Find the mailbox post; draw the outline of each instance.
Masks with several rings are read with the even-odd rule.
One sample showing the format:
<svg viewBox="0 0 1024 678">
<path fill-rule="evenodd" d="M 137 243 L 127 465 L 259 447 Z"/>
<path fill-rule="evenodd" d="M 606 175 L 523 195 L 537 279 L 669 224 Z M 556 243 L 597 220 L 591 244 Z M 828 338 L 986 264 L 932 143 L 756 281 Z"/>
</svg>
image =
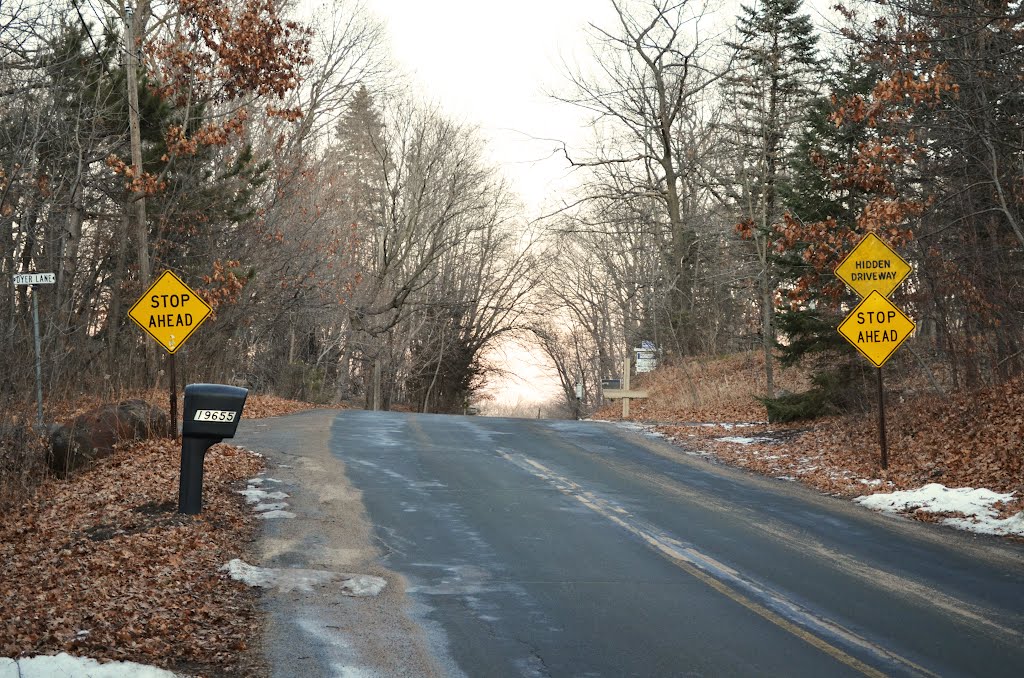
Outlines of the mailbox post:
<svg viewBox="0 0 1024 678">
<path fill-rule="evenodd" d="M 226 438 L 234 437 L 248 392 L 245 388 L 217 384 L 192 384 L 185 387 L 182 438 L 181 467 L 179 485 L 179 513 L 195 515 L 201 513 L 202 504 L 203 466 L 206 452 L 210 447 Z"/>
</svg>

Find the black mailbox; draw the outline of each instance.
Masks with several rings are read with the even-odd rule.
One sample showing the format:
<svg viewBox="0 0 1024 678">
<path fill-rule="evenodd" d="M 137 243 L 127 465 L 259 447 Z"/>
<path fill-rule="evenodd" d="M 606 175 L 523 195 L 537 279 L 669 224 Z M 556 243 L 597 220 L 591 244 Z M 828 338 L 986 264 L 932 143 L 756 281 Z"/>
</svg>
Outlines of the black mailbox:
<svg viewBox="0 0 1024 678">
<path fill-rule="evenodd" d="M 182 438 L 182 450 L 179 486 L 179 513 L 196 515 L 202 511 L 202 501 L 203 465 L 206 451 L 214 444 L 234 436 L 240 419 L 248 391 L 243 388 L 218 384 L 192 384 L 185 387 Z"/>
</svg>

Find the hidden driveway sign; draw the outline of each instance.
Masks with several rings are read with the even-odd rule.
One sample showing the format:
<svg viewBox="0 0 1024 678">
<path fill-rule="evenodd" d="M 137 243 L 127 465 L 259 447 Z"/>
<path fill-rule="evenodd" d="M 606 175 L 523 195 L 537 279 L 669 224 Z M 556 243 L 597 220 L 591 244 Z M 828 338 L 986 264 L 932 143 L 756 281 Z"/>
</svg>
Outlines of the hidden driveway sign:
<svg viewBox="0 0 1024 678">
<path fill-rule="evenodd" d="M 916 328 L 916 324 L 879 292 L 874 291 L 862 301 L 838 327 L 840 334 L 856 347 L 858 351 L 879 369 Z"/>
<path fill-rule="evenodd" d="M 133 306 L 129 312 L 130 317 L 145 331 L 172 355 L 176 352 L 211 313 L 212 308 L 168 269 L 159 277 Z"/>
<path fill-rule="evenodd" d="M 874 233 L 867 233 L 835 270 L 835 274 L 861 296 L 866 297 L 873 291 L 877 291 L 887 298 L 891 293 L 911 272 L 911 266 L 886 243 Z"/>
</svg>

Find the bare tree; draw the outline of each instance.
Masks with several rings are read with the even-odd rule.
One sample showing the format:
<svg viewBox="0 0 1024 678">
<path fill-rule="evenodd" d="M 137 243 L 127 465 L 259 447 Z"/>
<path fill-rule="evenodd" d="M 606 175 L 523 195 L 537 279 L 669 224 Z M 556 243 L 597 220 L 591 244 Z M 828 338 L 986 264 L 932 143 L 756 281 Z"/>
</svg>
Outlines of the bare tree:
<svg viewBox="0 0 1024 678">
<path fill-rule="evenodd" d="M 696 265 L 696 236 L 691 214 L 703 199 L 692 191 L 697 157 L 691 126 L 703 103 L 703 97 L 719 76 L 709 69 L 711 42 L 698 39 L 703 7 L 688 0 L 659 0 L 639 7 L 620 0 L 610 0 L 619 22 L 614 28 L 594 27 L 597 76 L 570 75 L 575 93 L 559 98 L 593 112 L 595 128 L 604 135 L 596 153 L 587 157 L 568 157 L 574 166 L 600 170 L 601 179 L 591 184 L 591 196 L 615 200 L 652 200 L 660 209 L 653 222 L 664 229 L 664 236 L 658 239 L 663 264 L 666 311 L 660 320 L 667 329 L 672 347 L 681 355 L 695 350 L 695 323 L 691 313 Z"/>
</svg>

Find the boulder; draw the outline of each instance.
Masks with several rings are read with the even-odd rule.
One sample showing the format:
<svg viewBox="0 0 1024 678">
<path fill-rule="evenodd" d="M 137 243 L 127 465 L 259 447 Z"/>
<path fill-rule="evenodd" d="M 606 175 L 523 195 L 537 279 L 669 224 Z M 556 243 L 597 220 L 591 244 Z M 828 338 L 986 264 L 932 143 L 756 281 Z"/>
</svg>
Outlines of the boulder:
<svg viewBox="0 0 1024 678">
<path fill-rule="evenodd" d="M 142 400 L 135 399 L 113 404 L 106 404 L 88 411 L 78 416 L 69 424 L 52 428 L 50 438 L 50 469 L 63 478 L 97 459 L 111 455 L 117 443 L 163 436 L 169 433 L 169 416 L 165 411 Z"/>
</svg>

